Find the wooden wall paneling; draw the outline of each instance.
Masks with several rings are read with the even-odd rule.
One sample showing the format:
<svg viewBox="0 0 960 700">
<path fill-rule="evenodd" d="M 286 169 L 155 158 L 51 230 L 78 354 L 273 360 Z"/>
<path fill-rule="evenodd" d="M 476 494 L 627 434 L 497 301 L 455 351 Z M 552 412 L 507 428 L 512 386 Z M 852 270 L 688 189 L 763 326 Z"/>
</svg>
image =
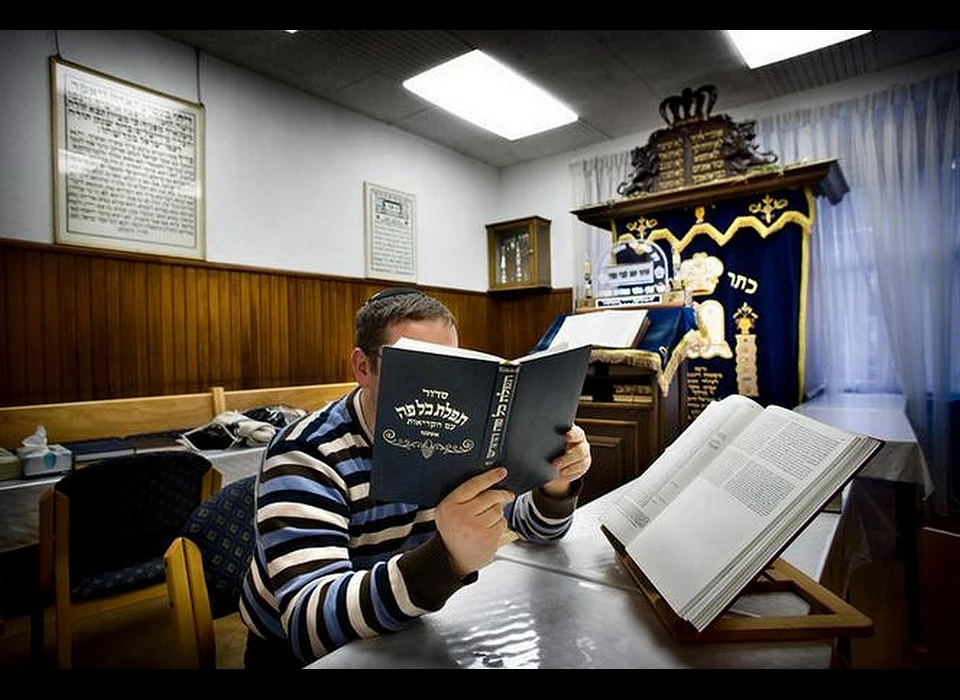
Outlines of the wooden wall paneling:
<svg viewBox="0 0 960 700">
<path fill-rule="evenodd" d="M 105 341 L 101 338 L 94 338 L 92 334 L 92 266 L 93 258 L 86 256 L 76 256 L 74 262 L 76 298 L 75 296 L 76 310 L 75 335 L 74 344 L 77 360 L 76 366 L 77 400 L 91 400 L 94 395 L 94 386 L 93 369 L 95 364 L 94 355 L 102 352 L 101 344 Z"/>
<path fill-rule="evenodd" d="M 16 241 L 0 241 L 0 330 L 4 335 L 0 361 L 0 402 L 6 406 L 189 393 L 220 386 L 228 390 L 354 381 L 349 356 L 353 343 L 353 320 L 356 309 L 371 295 L 391 283 L 239 268 L 207 263 Z M 486 293 L 423 287 L 443 301 L 458 318 L 461 345 L 512 357 L 527 352 L 559 308 L 569 305 L 569 290 L 556 290 L 545 295 L 519 295 L 507 301 L 494 300 Z"/>
<path fill-rule="evenodd" d="M 123 346 L 124 340 L 121 332 L 122 324 L 121 299 L 122 295 L 120 273 L 123 262 L 115 259 L 104 259 L 104 267 L 103 276 L 105 291 L 106 326 L 102 331 L 106 349 L 106 354 L 100 358 L 99 364 L 108 363 L 107 374 L 108 381 L 106 385 L 98 385 L 98 390 L 94 398 L 119 398 L 125 395 L 125 386 L 122 379 L 122 367 L 124 355 Z"/>
<path fill-rule="evenodd" d="M 271 302 L 270 295 L 272 288 L 271 274 L 264 274 L 253 278 L 257 281 L 256 289 L 258 293 L 258 298 L 256 304 L 258 308 L 258 348 L 257 357 L 259 364 L 258 386 L 272 386 L 278 380 L 279 366 L 276 360 L 276 354 L 275 350 L 276 340 L 273 334 L 274 325 L 273 321 L 276 311 Z"/>
<path fill-rule="evenodd" d="M 260 307 L 262 363 L 263 371 L 262 381 L 264 386 L 278 386 L 282 380 L 281 365 L 278 349 L 278 338 L 276 334 L 278 308 L 274 300 L 275 292 L 274 275 L 266 274 L 261 277 L 260 286 Z"/>
<path fill-rule="evenodd" d="M 317 305 L 319 302 L 316 282 L 307 278 L 294 278 L 290 312 L 291 317 L 288 341 L 296 350 L 292 355 L 294 366 L 293 372 L 296 377 L 296 385 L 311 383 L 309 377 L 319 374 L 314 365 L 318 362 L 319 322 L 309 323 L 310 318 L 318 319 Z"/>
<path fill-rule="evenodd" d="M 199 382 L 198 319 L 198 297 L 196 268 L 192 266 L 186 266 L 182 268 L 183 307 L 184 319 L 184 387 L 179 393 L 191 393 L 203 390 Z"/>
<path fill-rule="evenodd" d="M 289 341 L 292 347 L 296 347 L 295 373 L 297 377 L 296 384 L 308 383 L 308 377 L 314 374 L 311 365 L 316 359 L 316 351 L 319 335 L 316 324 L 309 324 L 307 320 L 311 314 L 316 298 L 315 282 L 306 278 L 296 278 L 295 283 L 294 306 L 291 310 L 291 323 Z"/>
<path fill-rule="evenodd" d="M 295 341 L 298 334 L 298 323 L 297 312 L 300 307 L 299 299 L 301 294 L 301 290 L 304 280 L 296 276 L 287 280 L 285 287 L 287 314 L 287 323 L 283 340 L 288 348 L 288 381 L 292 383 L 299 383 L 299 367 L 301 360 L 300 345 Z"/>
<path fill-rule="evenodd" d="M 569 313 L 572 307 L 572 292 L 568 288 L 543 292 L 528 292 L 524 293 L 512 292 L 494 294 L 490 306 L 489 327 L 488 334 L 500 351 L 491 351 L 506 358 L 514 358 L 528 353 L 536 344 L 556 316 L 561 313 Z"/>
<path fill-rule="evenodd" d="M 166 375 L 169 379 L 164 393 L 187 393 L 186 340 L 186 327 L 187 323 L 185 307 L 184 272 L 184 267 L 180 265 L 169 265 L 163 264 L 162 267 L 169 272 L 170 290 L 170 301 L 169 310 L 165 309 L 164 317 L 169 320 L 169 327 L 165 326 L 165 338 L 170 344 L 170 352 L 165 363 Z"/>
<path fill-rule="evenodd" d="M 194 275 L 195 305 L 194 313 L 196 330 L 195 343 L 197 359 L 196 370 L 194 377 L 195 387 L 192 391 L 215 385 L 209 381 L 210 373 L 210 335 L 209 331 L 210 317 L 210 302 L 208 284 L 208 271 L 202 268 L 191 267 L 188 273 L 188 294 L 190 289 L 190 272 Z"/>
<path fill-rule="evenodd" d="M 333 302 L 328 315 L 323 318 L 324 325 L 336 329 L 330 336 L 331 343 L 323 348 L 324 365 L 322 376 L 336 380 L 346 380 L 353 375 L 345 376 L 344 371 L 348 366 L 348 359 L 354 345 L 354 322 L 356 308 L 352 304 L 351 283 L 343 280 L 331 280 L 328 284 Z"/>
<path fill-rule="evenodd" d="M 463 347 L 498 354 L 488 334 L 486 295 L 467 292 L 454 292 L 439 290 L 428 290 L 445 304 L 451 311 L 457 319 L 459 344 Z"/>
<path fill-rule="evenodd" d="M 207 306 L 208 320 L 206 330 L 209 346 L 209 369 L 205 379 L 212 386 L 222 386 L 223 371 L 222 328 L 223 324 L 221 310 L 220 291 L 222 287 L 221 277 L 224 273 L 218 270 L 206 270 L 204 274 L 207 285 L 208 302 Z"/>
<path fill-rule="evenodd" d="M 124 311 L 124 320 L 125 330 L 121 335 L 121 342 L 124 354 L 123 365 L 129 367 L 133 378 L 124 380 L 125 391 L 134 396 L 146 396 L 150 394 L 150 356 L 153 352 L 148 331 L 148 282 L 146 265 L 141 262 L 133 262 L 130 266 L 128 276 L 126 267 L 121 273 L 121 299 L 129 298 L 130 302 Z"/>
<path fill-rule="evenodd" d="M 239 318 L 241 331 L 240 342 L 237 347 L 241 350 L 241 378 L 240 385 L 232 388 L 251 388 L 257 385 L 260 373 L 259 364 L 259 293 L 254 280 L 249 272 L 239 272 L 239 287 L 240 291 L 235 302 L 235 309 L 240 312 Z"/>
<path fill-rule="evenodd" d="M 166 392 L 165 369 L 170 352 L 170 341 L 167 332 L 171 324 L 165 317 L 168 313 L 167 306 L 170 302 L 169 287 L 165 288 L 163 280 L 164 268 L 151 263 L 146 263 L 148 302 L 146 318 L 148 331 L 148 347 L 150 348 L 149 387 L 145 395 L 161 395 Z"/>
<path fill-rule="evenodd" d="M 62 343 L 61 296 L 64 292 L 58 285 L 58 276 L 59 272 L 58 257 L 55 253 L 43 252 L 41 256 L 41 274 L 38 282 L 42 299 L 42 316 L 41 321 L 44 388 L 44 400 L 48 402 L 56 400 L 63 390 L 63 377 L 60 360 L 61 354 L 64 350 Z M 73 294 L 72 287 L 68 293 Z"/>
<path fill-rule="evenodd" d="M 21 250 L 5 249 L 3 259 L 3 278 L 0 282 L 4 293 L 5 323 L 0 351 L 6 358 L 6 380 L 0 396 L 12 405 L 29 403 L 31 399 L 28 388 L 26 353 L 27 336 L 30 332 L 29 313 L 25 297 L 25 253 Z"/>
<path fill-rule="evenodd" d="M 226 296 L 221 295 L 221 308 L 225 308 L 229 324 L 224 350 L 227 361 L 227 372 L 222 383 L 218 384 L 228 390 L 242 388 L 243 368 L 242 364 L 243 350 L 243 325 L 242 310 L 240 304 L 242 281 L 242 273 L 236 270 L 228 272 L 228 290 Z"/>
<path fill-rule="evenodd" d="M 321 280 L 312 286 L 317 305 L 310 317 L 303 320 L 306 326 L 316 329 L 314 343 L 305 349 L 315 357 L 315 365 L 311 373 L 319 377 L 335 373 L 337 365 L 337 354 L 343 352 L 342 346 L 344 318 L 340 314 L 342 313 L 343 301 L 337 298 L 337 282 L 333 280 Z M 308 381 L 316 382 L 321 380 L 312 378 Z"/>
<path fill-rule="evenodd" d="M 322 344 L 317 348 L 320 358 L 320 375 L 324 380 L 315 379 L 311 381 L 337 381 L 343 379 L 342 373 L 345 361 L 353 348 L 353 321 L 356 309 L 350 308 L 351 296 L 348 290 L 351 283 L 340 280 L 327 280 L 322 283 L 325 290 L 326 303 L 321 317 L 314 321 L 321 329 Z"/>
<path fill-rule="evenodd" d="M 46 395 L 46 380 L 44 363 L 45 325 L 44 319 L 42 254 L 29 250 L 24 256 L 24 272 L 23 303 L 26 310 L 23 329 L 25 344 L 25 360 L 24 364 L 26 381 L 25 396 L 28 402 L 44 403 Z"/>
<path fill-rule="evenodd" d="M 88 343 L 90 366 L 90 383 L 89 394 L 83 394 L 80 400 L 92 400 L 96 397 L 103 395 L 113 398 L 109 391 L 111 380 L 109 375 L 111 367 L 116 365 L 116 358 L 111 357 L 115 333 L 108 320 L 113 300 L 108 299 L 108 285 L 106 273 L 107 259 L 99 257 L 83 258 L 89 261 L 89 291 L 87 297 L 89 308 L 89 322 Z"/>
<path fill-rule="evenodd" d="M 229 357 L 227 348 L 230 336 L 230 311 L 228 302 L 229 290 L 229 270 L 213 270 L 209 272 L 211 304 L 211 386 L 224 386 L 230 371 Z"/>
<path fill-rule="evenodd" d="M 56 316 L 51 320 L 58 326 L 59 338 L 60 387 L 54 396 L 63 395 L 78 398 L 79 387 L 78 376 L 80 370 L 77 337 L 77 314 L 78 280 L 75 273 L 77 257 L 72 255 L 52 255 L 50 263 L 56 270 L 56 282 L 54 290 L 57 303 Z"/>
<path fill-rule="evenodd" d="M 279 366 L 276 379 L 278 385 L 288 385 L 292 383 L 290 359 L 290 348 L 288 340 L 289 312 L 287 288 L 290 282 L 289 278 L 279 275 L 274 276 L 273 301 L 275 312 L 274 326 L 272 336 L 275 344 L 276 360 Z"/>
</svg>

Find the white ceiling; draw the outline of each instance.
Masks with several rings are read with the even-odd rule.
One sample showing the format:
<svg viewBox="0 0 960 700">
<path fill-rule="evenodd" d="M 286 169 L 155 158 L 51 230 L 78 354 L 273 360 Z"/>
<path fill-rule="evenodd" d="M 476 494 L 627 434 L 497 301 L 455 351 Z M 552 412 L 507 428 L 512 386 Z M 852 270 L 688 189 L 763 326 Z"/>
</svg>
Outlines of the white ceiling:
<svg viewBox="0 0 960 700">
<path fill-rule="evenodd" d="M 293 36 L 280 30 L 152 30 L 159 34 L 195 47 L 211 55 L 444 146 L 495 167 L 504 167 L 585 147 L 664 126 L 659 111 L 660 101 L 685 89 L 712 83 L 718 92 L 715 114 L 925 59 L 960 47 L 960 29 L 878 30 L 833 47 L 751 71 L 743 64 L 721 30 L 301 30 Z M 512 143 L 445 112 L 402 88 L 401 82 L 422 70 L 478 47 L 542 86 L 580 115 L 578 122 Z"/>
</svg>

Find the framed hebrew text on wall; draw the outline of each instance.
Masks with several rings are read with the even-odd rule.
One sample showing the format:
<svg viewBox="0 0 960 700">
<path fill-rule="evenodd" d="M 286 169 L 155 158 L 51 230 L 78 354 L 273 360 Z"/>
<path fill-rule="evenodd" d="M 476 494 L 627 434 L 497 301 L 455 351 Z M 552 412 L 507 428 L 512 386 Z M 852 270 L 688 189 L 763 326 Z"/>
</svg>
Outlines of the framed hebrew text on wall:
<svg viewBox="0 0 960 700">
<path fill-rule="evenodd" d="M 51 73 L 55 231 L 55 241 L 59 243 L 161 255 L 204 259 L 205 253 L 204 178 L 204 106 L 156 92 L 53 57 L 50 62 Z"/>
<path fill-rule="evenodd" d="M 364 181 L 366 264 L 366 277 L 371 278 L 413 282 L 417 282 L 416 225 L 416 199 L 414 195 Z"/>
</svg>

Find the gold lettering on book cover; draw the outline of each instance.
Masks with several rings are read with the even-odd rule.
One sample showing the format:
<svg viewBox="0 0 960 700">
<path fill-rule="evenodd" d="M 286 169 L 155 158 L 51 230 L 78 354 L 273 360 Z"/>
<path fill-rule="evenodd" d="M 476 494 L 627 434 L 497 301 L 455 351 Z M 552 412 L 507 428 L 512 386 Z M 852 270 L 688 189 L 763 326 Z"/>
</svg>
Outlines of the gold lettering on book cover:
<svg viewBox="0 0 960 700">
<path fill-rule="evenodd" d="M 473 440 L 465 439 L 459 442 L 440 440 L 443 434 L 455 431 L 467 424 L 471 417 L 449 402 L 449 392 L 437 389 L 420 388 L 424 399 L 414 398 L 412 402 L 393 404 L 394 411 L 406 427 L 417 434 L 416 438 L 401 436 L 393 429 L 386 429 L 380 434 L 387 443 L 399 448 L 409 450 L 419 450 L 425 458 L 429 458 L 435 453 L 462 454 L 470 452 L 475 446 Z"/>
<path fill-rule="evenodd" d="M 511 372 L 504 377 L 499 391 L 496 396 L 496 401 L 490 417 L 494 419 L 492 425 L 491 433 L 485 459 L 490 460 L 495 458 L 502 439 L 509 407 L 512 397 L 516 379 L 516 374 Z"/>
<path fill-rule="evenodd" d="M 436 442 L 429 437 L 424 440 L 414 440 L 398 436 L 394 430 L 386 429 L 380 434 L 386 443 L 398 448 L 408 450 L 419 450 L 425 459 L 429 459 L 436 452 L 448 454 L 468 454 L 475 448 L 475 443 L 469 439 L 465 439 L 459 444 Z"/>
</svg>

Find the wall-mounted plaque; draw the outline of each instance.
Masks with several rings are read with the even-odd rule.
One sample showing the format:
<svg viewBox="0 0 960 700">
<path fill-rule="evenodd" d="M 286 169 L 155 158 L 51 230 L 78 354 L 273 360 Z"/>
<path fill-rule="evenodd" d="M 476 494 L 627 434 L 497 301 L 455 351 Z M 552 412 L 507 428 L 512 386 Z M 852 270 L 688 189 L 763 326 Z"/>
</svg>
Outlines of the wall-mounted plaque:
<svg viewBox="0 0 960 700">
<path fill-rule="evenodd" d="M 190 258 L 205 258 L 204 175 L 204 107 L 198 104 L 187 102 L 51 57 L 53 140 L 53 168 L 55 184 L 55 241 L 59 243 Z"/>
<path fill-rule="evenodd" d="M 417 282 L 416 225 L 416 199 L 414 195 L 365 181 L 364 186 L 366 262 L 366 276 L 370 278 L 413 282 Z"/>
</svg>

